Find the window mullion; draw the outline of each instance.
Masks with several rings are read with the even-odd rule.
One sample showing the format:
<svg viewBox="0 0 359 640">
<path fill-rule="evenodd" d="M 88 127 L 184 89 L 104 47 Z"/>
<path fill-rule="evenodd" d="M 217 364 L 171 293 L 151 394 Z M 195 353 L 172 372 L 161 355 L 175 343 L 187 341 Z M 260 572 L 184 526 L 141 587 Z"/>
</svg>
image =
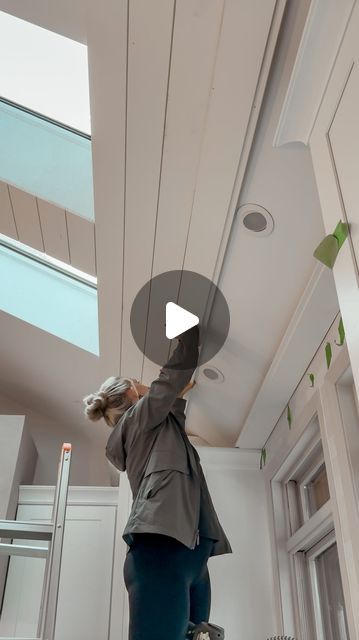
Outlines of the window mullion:
<svg viewBox="0 0 359 640">
<path fill-rule="evenodd" d="M 309 589 L 307 565 L 306 557 L 304 552 L 299 551 L 293 555 L 295 580 L 296 580 L 299 620 L 300 618 L 301 636 L 301 640 L 313 640 L 313 636 L 312 631 L 314 627 L 314 619 L 311 601 L 309 597 Z"/>
</svg>

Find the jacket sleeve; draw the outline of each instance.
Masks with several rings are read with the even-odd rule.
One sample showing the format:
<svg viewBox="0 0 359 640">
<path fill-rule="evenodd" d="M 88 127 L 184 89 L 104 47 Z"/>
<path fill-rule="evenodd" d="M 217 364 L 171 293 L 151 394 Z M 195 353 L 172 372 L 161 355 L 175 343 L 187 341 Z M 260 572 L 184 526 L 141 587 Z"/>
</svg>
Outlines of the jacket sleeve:
<svg viewBox="0 0 359 640">
<path fill-rule="evenodd" d="M 198 352 L 199 330 L 197 325 L 181 335 L 180 340 L 168 362 L 161 368 L 159 376 L 153 381 L 147 393 L 131 408 L 126 412 L 126 421 L 130 430 L 132 425 L 137 427 L 137 430 L 144 431 L 151 429 L 162 423 L 165 419 L 170 411 L 178 395 L 190 380 L 198 362 Z"/>
<path fill-rule="evenodd" d="M 184 398 L 177 397 L 173 404 L 171 408 L 171 411 L 175 416 L 178 422 L 180 423 L 181 427 L 185 428 L 185 419 L 186 421 L 185 411 L 187 400 Z"/>
</svg>

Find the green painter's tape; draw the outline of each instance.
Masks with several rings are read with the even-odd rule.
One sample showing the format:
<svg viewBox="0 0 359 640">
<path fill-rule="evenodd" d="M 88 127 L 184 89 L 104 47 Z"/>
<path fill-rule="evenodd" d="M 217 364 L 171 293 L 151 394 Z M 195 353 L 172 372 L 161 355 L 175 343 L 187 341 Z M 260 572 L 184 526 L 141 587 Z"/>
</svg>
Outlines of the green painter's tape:
<svg viewBox="0 0 359 640">
<path fill-rule="evenodd" d="M 321 242 L 312 255 L 329 268 L 332 269 L 335 263 L 339 250 L 339 246 L 337 238 L 333 235 L 327 235 Z"/>
<path fill-rule="evenodd" d="M 314 251 L 313 256 L 328 267 L 332 269 L 335 263 L 339 251 L 348 235 L 348 231 L 349 227 L 347 223 L 343 223 L 340 219 L 333 233 L 325 237 Z"/>
<path fill-rule="evenodd" d="M 260 464 L 260 469 L 261 469 L 265 466 L 266 460 L 266 449 L 263 447 L 261 451 Z"/>
<path fill-rule="evenodd" d="M 289 406 L 288 404 L 287 411 L 287 418 L 289 426 L 289 429 L 291 429 L 292 420 L 291 411 Z"/>
<path fill-rule="evenodd" d="M 348 235 L 348 224 L 344 223 L 340 220 L 337 225 L 336 229 L 334 230 L 333 234 L 336 238 L 338 240 L 339 248 L 340 249 Z"/>
<path fill-rule="evenodd" d="M 327 368 L 329 369 L 332 357 L 332 350 L 330 342 L 327 342 L 326 344 L 325 351 L 327 364 Z"/>
<path fill-rule="evenodd" d="M 338 346 L 342 346 L 344 343 L 345 335 L 345 331 L 342 318 L 340 318 L 340 321 L 338 326 L 338 330 L 340 341 L 339 343 L 335 341 L 335 342 Z"/>
</svg>

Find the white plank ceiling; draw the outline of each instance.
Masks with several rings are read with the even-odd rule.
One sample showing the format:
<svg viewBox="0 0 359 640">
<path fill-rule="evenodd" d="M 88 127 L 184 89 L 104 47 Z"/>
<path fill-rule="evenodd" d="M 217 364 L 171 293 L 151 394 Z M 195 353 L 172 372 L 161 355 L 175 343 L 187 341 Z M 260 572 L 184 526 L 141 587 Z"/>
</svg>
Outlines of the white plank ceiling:
<svg viewBox="0 0 359 640">
<path fill-rule="evenodd" d="M 199 380 L 188 410 L 189 430 L 214 445 L 234 446 L 294 311 L 315 267 L 308 235 L 313 243 L 320 240 L 323 230 L 308 150 L 274 150 L 272 142 L 310 1 L 291 6 L 279 39 L 281 47 L 270 75 L 270 68 L 285 8 L 286 0 L 108 0 L 49 1 L 35 0 L 30 5 L 19 0 L 0 0 L 0 9 L 88 44 L 96 239 L 92 251 L 81 252 L 92 244 L 93 230 L 83 228 L 83 219 L 54 210 L 51 204 L 28 202 L 28 217 L 21 228 L 38 243 L 38 227 L 28 222 L 35 211 L 48 249 L 97 272 L 100 349 L 99 359 L 31 327 L 0 314 L 0 331 L 9 338 L 1 346 L 4 394 L 14 398 L 20 387 L 23 403 L 45 415 L 56 413 L 60 420 L 88 438 L 88 424 L 83 416 L 81 399 L 110 375 L 120 374 L 142 378 L 148 384 L 159 369 L 143 357 L 132 340 L 129 322 L 131 306 L 137 291 L 153 276 L 171 269 L 192 269 L 219 283 L 229 302 L 232 320 L 227 346 L 214 363 L 226 372 L 225 384 L 210 387 Z M 240 240 L 234 216 L 238 200 L 267 206 L 275 217 L 276 231 L 259 246 L 257 239 Z M 14 225 L 4 185 L 0 185 L 4 229 L 14 235 Z M 247 439 L 246 446 L 259 446 L 262 411 L 255 440 Z M 267 81 L 268 85 L 260 128 L 256 127 Z M 49 350 L 54 355 L 56 367 L 48 365 Z M 108 435 L 106 426 L 102 426 L 103 443 Z M 65 225 L 69 241 L 63 243 Z"/>
</svg>

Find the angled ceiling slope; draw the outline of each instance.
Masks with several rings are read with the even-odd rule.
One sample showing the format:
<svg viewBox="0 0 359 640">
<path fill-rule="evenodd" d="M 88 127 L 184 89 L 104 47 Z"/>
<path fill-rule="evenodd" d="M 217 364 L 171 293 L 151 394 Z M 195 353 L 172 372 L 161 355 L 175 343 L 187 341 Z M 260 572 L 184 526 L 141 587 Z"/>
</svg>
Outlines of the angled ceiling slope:
<svg viewBox="0 0 359 640">
<path fill-rule="evenodd" d="M 129 324 L 130 309 L 136 293 L 150 277 L 167 270 L 183 268 L 196 271 L 217 282 L 223 259 L 286 2 L 282 0 L 220 0 L 214 3 L 198 0 L 189 3 L 160 0 L 149 2 L 109 0 L 105 9 L 95 0 L 53 3 L 37 0 L 29 7 L 20 0 L 0 0 L 0 8 L 66 36 L 77 38 L 88 45 L 89 76 L 92 136 L 92 157 L 98 286 L 100 347 L 99 365 L 94 374 L 97 381 L 119 372 L 149 381 L 159 370 L 142 357 L 133 341 Z M 40 356 L 35 366 L 44 366 Z M 74 425 L 79 416 L 75 406 Z M 72 389 L 75 397 L 82 392 Z"/>
</svg>

